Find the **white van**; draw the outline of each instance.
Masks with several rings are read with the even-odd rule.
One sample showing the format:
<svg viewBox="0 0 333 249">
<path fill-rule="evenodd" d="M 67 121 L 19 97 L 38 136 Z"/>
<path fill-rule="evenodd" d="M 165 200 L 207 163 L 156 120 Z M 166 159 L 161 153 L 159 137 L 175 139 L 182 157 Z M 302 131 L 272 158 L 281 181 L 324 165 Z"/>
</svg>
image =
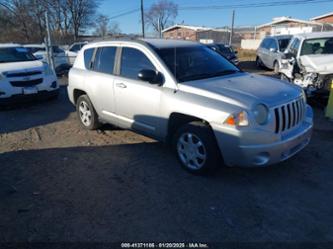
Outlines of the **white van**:
<svg viewBox="0 0 333 249">
<path fill-rule="evenodd" d="M 37 59 L 25 48 L 18 44 L 0 44 L 0 106 L 32 99 L 33 98 L 47 98 L 56 97 L 59 91 L 59 87 L 57 81 L 57 77 L 48 64 Z"/>
</svg>

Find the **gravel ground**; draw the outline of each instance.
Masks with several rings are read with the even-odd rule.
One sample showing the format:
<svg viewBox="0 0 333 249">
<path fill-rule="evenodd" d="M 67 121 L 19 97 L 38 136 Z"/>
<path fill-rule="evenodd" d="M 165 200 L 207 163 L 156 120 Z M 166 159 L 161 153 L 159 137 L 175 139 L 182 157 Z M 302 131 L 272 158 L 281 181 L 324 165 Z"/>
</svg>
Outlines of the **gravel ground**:
<svg viewBox="0 0 333 249">
<path fill-rule="evenodd" d="M 266 168 L 247 169 L 241 168 L 222 168 L 216 175 L 207 177 L 192 176 L 182 170 L 172 154 L 166 146 L 148 138 L 110 126 L 104 126 L 100 131 L 86 131 L 80 128 L 74 109 L 69 102 L 65 93 L 65 87 L 62 87 L 60 97 L 56 100 L 27 105 L 0 112 L 0 242 L 86 242 L 153 241 L 268 242 L 333 242 L 333 170 L 332 166 L 333 154 L 333 123 L 326 120 L 323 116 L 322 110 L 315 109 L 315 127 L 312 140 L 308 147 L 291 159 L 278 165 Z"/>
</svg>

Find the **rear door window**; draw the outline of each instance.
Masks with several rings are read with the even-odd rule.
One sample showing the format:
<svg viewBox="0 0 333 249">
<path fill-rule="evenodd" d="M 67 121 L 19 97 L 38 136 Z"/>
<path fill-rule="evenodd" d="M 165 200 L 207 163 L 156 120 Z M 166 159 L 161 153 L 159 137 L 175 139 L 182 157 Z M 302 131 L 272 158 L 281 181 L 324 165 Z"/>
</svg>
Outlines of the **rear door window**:
<svg viewBox="0 0 333 249">
<path fill-rule="evenodd" d="M 94 70 L 103 73 L 112 74 L 114 73 L 114 69 L 116 52 L 116 47 L 103 47 L 98 49 L 96 55 L 94 65 Z"/>
<path fill-rule="evenodd" d="M 124 47 L 122 50 L 121 57 L 121 62 L 120 75 L 127 78 L 133 79 L 137 79 L 138 74 L 141 70 L 145 69 L 156 70 L 154 66 L 151 62 L 146 56 L 146 55 L 137 49 L 133 48 Z"/>
</svg>

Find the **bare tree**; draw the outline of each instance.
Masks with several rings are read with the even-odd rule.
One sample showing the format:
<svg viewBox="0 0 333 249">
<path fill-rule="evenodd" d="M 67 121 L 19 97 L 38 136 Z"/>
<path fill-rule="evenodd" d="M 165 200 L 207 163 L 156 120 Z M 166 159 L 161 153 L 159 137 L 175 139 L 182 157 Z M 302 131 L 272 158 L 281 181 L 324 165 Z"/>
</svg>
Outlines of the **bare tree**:
<svg viewBox="0 0 333 249">
<path fill-rule="evenodd" d="M 98 0 L 67 0 L 67 6 L 71 16 L 72 27 L 74 35 L 74 39 L 77 40 L 80 32 L 86 28 L 88 26 L 93 24 L 93 17 L 95 16 L 96 12 L 99 2 Z"/>
<path fill-rule="evenodd" d="M 92 27 L 94 22 L 93 20 L 96 14 L 97 8 L 102 0 L 0 0 L 0 32 L 3 36 L 0 36 L 0 41 L 19 42 L 43 42 L 45 35 L 45 13 L 47 12 L 49 16 L 50 25 L 53 37 L 59 42 L 60 41 L 72 42 L 73 40 L 77 40 L 80 32 L 84 32 L 87 28 Z"/>
<path fill-rule="evenodd" d="M 169 25 L 170 25 L 173 19 L 175 19 L 178 14 L 178 5 L 171 1 L 167 0 L 161 0 L 158 2 L 153 4 L 145 15 L 145 20 L 147 25 L 152 26 L 152 27 L 155 31 L 159 32 L 164 29 Z"/>
<path fill-rule="evenodd" d="M 96 29 L 95 31 L 96 35 L 103 37 L 107 36 L 109 29 L 109 20 L 110 20 L 108 16 L 104 15 L 99 15 L 96 20 Z"/>
<path fill-rule="evenodd" d="M 116 35 L 121 33 L 121 28 L 120 30 L 119 23 L 117 22 L 112 22 L 109 27 L 109 33 L 113 34 L 111 35 Z"/>
</svg>

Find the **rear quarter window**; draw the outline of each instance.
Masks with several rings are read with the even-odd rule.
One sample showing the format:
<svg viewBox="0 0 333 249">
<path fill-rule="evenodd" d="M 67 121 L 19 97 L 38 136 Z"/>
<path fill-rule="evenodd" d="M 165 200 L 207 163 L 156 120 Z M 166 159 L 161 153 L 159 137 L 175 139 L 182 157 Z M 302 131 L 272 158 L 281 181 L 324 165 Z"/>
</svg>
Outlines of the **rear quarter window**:
<svg viewBox="0 0 333 249">
<path fill-rule="evenodd" d="M 91 65 L 92 57 L 94 52 L 94 48 L 89 48 L 91 49 L 86 49 L 84 52 L 84 60 L 85 68 L 87 69 L 91 69 Z"/>
<path fill-rule="evenodd" d="M 94 62 L 94 70 L 99 72 L 108 74 L 112 74 L 114 73 L 114 69 L 116 52 L 117 48 L 115 47 L 102 47 L 97 50 Z"/>
</svg>

